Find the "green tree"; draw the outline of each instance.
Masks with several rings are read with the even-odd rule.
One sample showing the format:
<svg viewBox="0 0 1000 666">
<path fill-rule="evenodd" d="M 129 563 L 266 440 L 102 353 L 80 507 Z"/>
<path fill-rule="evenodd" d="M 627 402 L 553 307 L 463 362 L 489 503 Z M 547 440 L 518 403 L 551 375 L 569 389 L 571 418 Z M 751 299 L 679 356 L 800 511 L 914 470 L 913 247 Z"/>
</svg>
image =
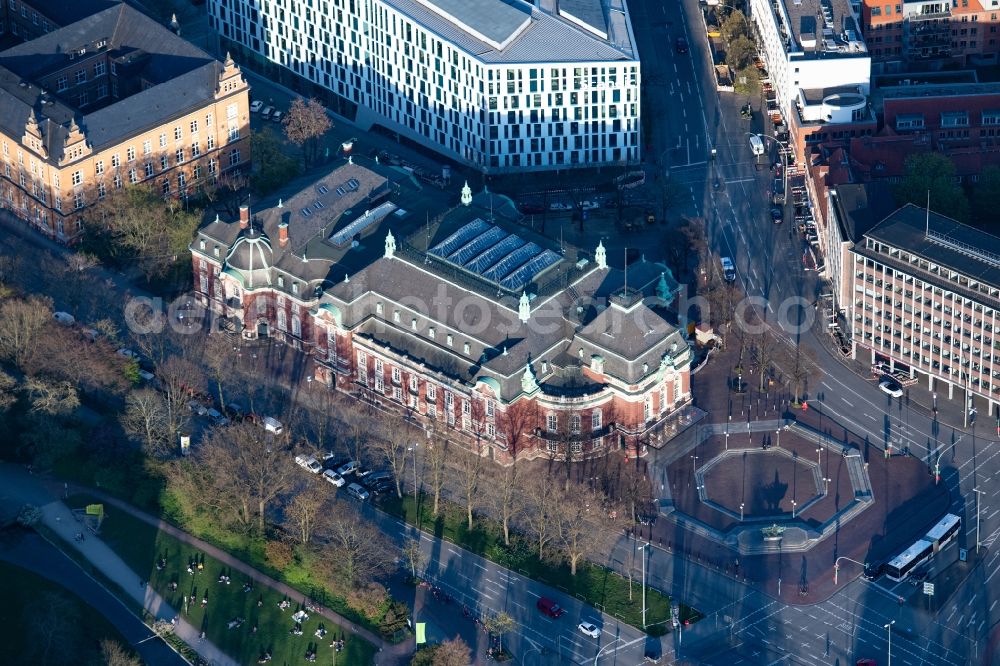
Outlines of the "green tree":
<svg viewBox="0 0 1000 666">
<path fill-rule="evenodd" d="M 996 218 L 997 211 L 1000 211 L 1000 168 L 990 165 L 983 170 L 972 192 L 973 215 L 974 221 L 980 228 L 989 229 Z"/>
<path fill-rule="evenodd" d="M 895 201 L 899 207 L 911 202 L 920 207 L 927 207 L 928 193 L 930 193 L 930 209 L 963 222 L 967 221 L 969 216 L 969 204 L 966 196 L 957 179 L 955 164 L 947 156 L 937 153 L 920 153 L 906 158 L 904 179 L 894 190 Z"/>
<path fill-rule="evenodd" d="M 296 177 L 300 171 L 299 162 L 283 152 L 284 147 L 278 136 L 269 127 L 259 131 L 251 132 L 251 148 L 254 159 L 255 168 L 250 180 L 251 187 L 260 195 L 265 196 L 282 187 Z"/>
<path fill-rule="evenodd" d="M 753 59 L 756 54 L 756 46 L 749 38 L 744 35 L 740 35 L 732 41 L 727 43 L 726 50 L 726 63 L 733 72 L 741 71 L 751 65 Z"/>
<path fill-rule="evenodd" d="M 201 211 L 187 211 L 177 199 L 165 199 L 149 185 L 141 184 L 113 190 L 89 210 L 87 217 L 87 236 L 84 242 L 85 249 L 104 259 L 111 259 L 118 263 L 135 263 L 148 280 L 165 277 L 181 257 L 189 257 L 189 245 L 201 219 Z"/>
<path fill-rule="evenodd" d="M 732 10 L 722 21 L 720 27 L 720 34 L 725 43 L 729 44 L 739 37 L 749 37 L 748 26 L 748 21 L 745 15 L 739 10 Z"/>
<path fill-rule="evenodd" d="M 734 92 L 749 98 L 757 97 L 760 92 L 760 76 L 758 71 L 753 65 L 749 65 L 741 69 L 732 73 L 734 84 Z"/>
</svg>

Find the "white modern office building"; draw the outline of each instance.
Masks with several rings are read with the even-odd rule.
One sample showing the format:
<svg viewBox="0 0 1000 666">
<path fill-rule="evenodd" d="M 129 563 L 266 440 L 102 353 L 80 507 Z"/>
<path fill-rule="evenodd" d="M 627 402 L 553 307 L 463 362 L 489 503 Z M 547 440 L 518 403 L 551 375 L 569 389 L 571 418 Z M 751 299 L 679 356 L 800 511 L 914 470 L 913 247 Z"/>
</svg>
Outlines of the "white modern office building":
<svg viewBox="0 0 1000 666">
<path fill-rule="evenodd" d="M 783 114 L 788 114 L 795 105 L 804 120 L 841 123 L 860 120 L 865 114 L 866 98 L 870 91 L 871 58 L 861 34 L 858 17 L 849 0 L 750 0 L 751 16 L 757 28 L 762 53 Z"/>
<path fill-rule="evenodd" d="M 225 47 L 254 54 L 339 97 L 335 107 L 364 130 L 376 125 L 488 173 L 623 164 L 640 160 L 640 65 L 625 0 L 382 0 L 208 0 L 209 16 Z"/>
</svg>

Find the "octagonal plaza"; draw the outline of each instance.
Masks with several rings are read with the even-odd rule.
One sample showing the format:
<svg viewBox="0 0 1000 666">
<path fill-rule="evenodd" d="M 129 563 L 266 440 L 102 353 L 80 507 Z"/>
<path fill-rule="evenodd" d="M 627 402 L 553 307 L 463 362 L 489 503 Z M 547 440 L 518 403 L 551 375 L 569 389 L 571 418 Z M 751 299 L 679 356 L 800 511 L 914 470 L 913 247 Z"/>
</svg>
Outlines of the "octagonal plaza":
<svg viewBox="0 0 1000 666">
<path fill-rule="evenodd" d="M 870 511 L 877 501 L 869 473 L 872 456 L 877 456 L 878 469 L 886 468 L 883 452 L 848 438 L 838 439 L 790 419 L 753 423 L 727 435 L 727 424 L 706 425 L 662 459 L 660 512 L 681 530 L 724 546 L 743 555 L 765 555 L 772 552 L 807 551 L 837 532 L 841 538 L 854 532 L 852 525 L 857 520 L 857 538 L 871 541 L 883 528 L 890 503 L 903 502 L 905 497 L 881 497 L 881 511 Z M 919 461 L 907 456 L 895 456 L 892 461 L 917 496 L 933 486 L 933 479 Z M 878 513 L 863 521 L 866 512 Z"/>
</svg>

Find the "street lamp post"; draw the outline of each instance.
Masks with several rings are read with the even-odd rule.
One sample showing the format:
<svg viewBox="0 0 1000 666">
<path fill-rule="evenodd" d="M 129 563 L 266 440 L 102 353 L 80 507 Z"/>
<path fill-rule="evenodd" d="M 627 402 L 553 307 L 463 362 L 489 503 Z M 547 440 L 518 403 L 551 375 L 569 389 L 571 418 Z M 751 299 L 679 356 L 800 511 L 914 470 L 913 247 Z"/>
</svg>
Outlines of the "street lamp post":
<svg viewBox="0 0 1000 666">
<path fill-rule="evenodd" d="M 821 461 L 822 447 L 818 447 L 816 450 L 817 454 L 817 465 L 820 469 L 821 472 L 822 470 L 822 463 Z"/>
<path fill-rule="evenodd" d="M 729 433 L 731 425 L 732 418 L 732 414 L 729 414 L 727 424 L 725 435 L 725 448 L 728 452 L 728 445 Z M 998 432 L 1000 432 L 1000 426 L 998 426 Z"/>
<path fill-rule="evenodd" d="M 743 521 L 744 517 L 744 508 L 745 504 L 741 502 L 740 505 L 740 520 Z"/>
<path fill-rule="evenodd" d="M 795 518 L 796 504 L 797 504 L 795 500 L 791 500 L 792 510 L 792 516 L 793 520 Z"/>
<path fill-rule="evenodd" d="M 883 628 L 887 630 L 888 642 L 888 651 L 887 666 L 891 666 L 891 626 L 896 623 L 894 619 L 887 624 L 885 624 Z"/>
<path fill-rule="evenodd" d="M 414 496 L 415 505 L 416 504 L 418 497 L 417 470 L 416 465 L 416 450 L 419 445 L 420 444 L 415 442 L 407 449 L 412 452 L 413 458 L 413 464 Z"/>
<path fill-rule="evenodd" d="M 977 494 L 976 526 L 976 553 L 979 554 L 981 545 L 980 536 L 980 519 L 981 497 L 985 492 L 978 489 L 977 487 L 972 490 Z"/>
<path fill-rule="evenodd" d="M 777 448 L 781 449 L 780 444 L 780 434 L 781 430 L 780 428 L 776 430 Z"/>
<path fill-rule="evenodd" d="M 647 553 L 646 549 L 651 545 L 647 543 L 638 548 L 642 551 L 642 614 L 643 628 L 645 631 L 646 625 L 646 561 Z"/>
<path fill-rule="evenodd" d="M 613 641 L 602 647 L 599 651 L 595 657 L 594 662 L 594 666 L 597 666 L 600 658 L 603 653 L 611 647 L 615 645 L 615 653 L 617 656 L 617 645 L 622 639 L 619 637 Z"/>
<path fill-rule="evenodd" d="M 698 456 L 694 455 L 691 456 L 692 460 L 692 466 L 693 474 L 696 478 L 696 462 L 698 458 Z"/>
<path fill-rule="evenodd" d="M 832 479 L 825 477 L 823 478 L 824 484 L 824 493 L 827 494 L 829 493 L 829 484 L 832 480 Z"/>
<path fill-rule="evenodd" d="M 835 571 L 834 582 L 837 586 L 839 575 L 839 564 L 840 560 L 846 560 L 864 567 L 862 563 L 845 556 L 842 556 L 837 558 L 835 562 Z"/>
</svg>

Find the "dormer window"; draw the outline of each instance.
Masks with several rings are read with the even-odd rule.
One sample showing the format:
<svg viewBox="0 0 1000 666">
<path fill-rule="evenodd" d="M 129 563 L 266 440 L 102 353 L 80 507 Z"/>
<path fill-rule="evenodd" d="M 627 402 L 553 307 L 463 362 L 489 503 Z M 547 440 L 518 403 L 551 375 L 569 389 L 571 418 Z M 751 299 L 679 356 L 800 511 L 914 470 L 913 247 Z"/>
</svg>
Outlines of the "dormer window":
<svg viewBox="0 0 1000 666">
<path fill-rule="evenodd" d="M 377 302 L 376 305 L 376 314 L 380 314 L 379 315 L 383 314 L 384 309 L 383 304 L 382 302 Z"/>
<path fill-rule="evenodd" d="M 203 252 L 206 248 L 206 244 L 205 240 L 201 239 L 199 245 L 199 249 Z"/>
<path fill-rule="evenodd" d="M 219 257 L 220 255 L 220 250 L 219 246 L 215 246 L 214 249 L 214 255 L 215 257 Z"/>
<path fill-rule="evenodd" d="M 428 329 L 428 334 L 429 338 L 433 339 L 436 337 L 436 333 L 434 328 L 432 327 Z"/>
<path fill-rule="evenodd" d="M 449 346 L 453 346 L 453 337 L 451 334 L 447 334 L 446 339 L 446 344 Z"/>
<path fill-rule="evenodd" d="M 463 346 L 463 350 L 464 354 L 468 355 L 470 353 L 471 349 L 470 344 L 466 342 Z"/>
<path fill-rule="evenodd" d="M 603 374 L 604 370 L 604 359 L 600 355 L 592 355 L 590 367 L 592 371 L 598 374 Z"/>
<path fill-rule="evenodd" d="M 283 288 L 284 286 L 284 280 L 283 276 L 278 275 L 277 280 L 278 287 Z"/>
<path fill-rule="evenodd" d="M 401 321 L 400 312 L 396 309 L 393 313 L 393 321 L 397 323 Z"/>
<path fill-rule="evenodd" d="M 411 326 L 412 330 L 416 331 L 418 327 L 418 322 L 416 318 L 411 319 Z"/>
<path fill-rule="evenodd" d="M 299 292 L 299 287 L 298 283 L 293 283 L 292 286 L 292 293 L 297 295 Z"/>
</svg>

